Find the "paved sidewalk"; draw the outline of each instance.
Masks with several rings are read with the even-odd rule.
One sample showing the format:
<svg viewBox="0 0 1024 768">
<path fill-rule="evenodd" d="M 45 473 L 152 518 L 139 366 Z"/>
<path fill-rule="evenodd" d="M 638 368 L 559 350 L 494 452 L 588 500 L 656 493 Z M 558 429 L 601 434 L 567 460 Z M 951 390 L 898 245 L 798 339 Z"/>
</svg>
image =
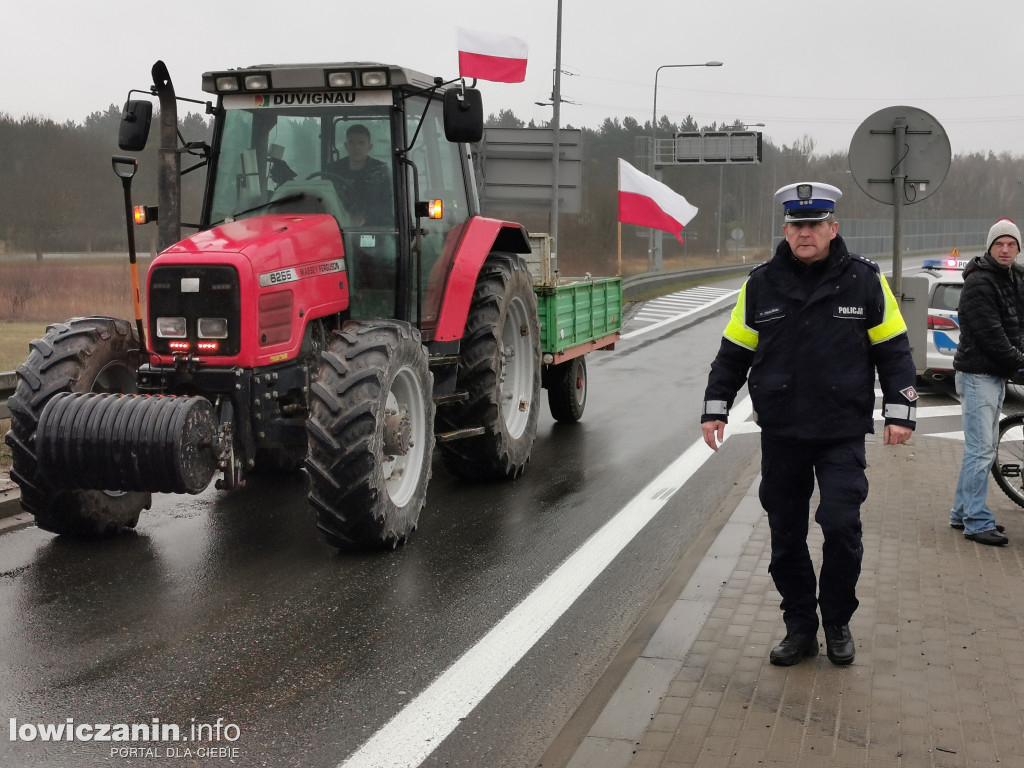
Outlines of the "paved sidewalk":
<svg viewBox="0 0 1024 768">
<path fill-rule="evenodd" d="M 918 434 L 907 447 L 882 447 L 879 436 L 868 436 L 870 496 L 863 510 L 865 558 L 858 593 L 861 604 L 850 625 L 858 653 L 852 666 L 836 667 L 826 659 L 821 631 L 822 654 L 791 668 L 772 667 L 767 654 L 784 634 L 777 593 L 768 574 L 769 540 L 767 521 L 757 501 L 757 480 L 743 499 L 673 607 L 570 761 L 569 768 L 694 768 L 935 766 L 939 767 L 1024 766 L 1024 514 L 991 483 L 989 501 L 1011 542 L 1003 549 L 976 544 L 948 526 L 948 512 L 962 454 L 962 442 Z M 820 529 L 812 523 L 811 552 L 820 555 Z"/>
</svg>

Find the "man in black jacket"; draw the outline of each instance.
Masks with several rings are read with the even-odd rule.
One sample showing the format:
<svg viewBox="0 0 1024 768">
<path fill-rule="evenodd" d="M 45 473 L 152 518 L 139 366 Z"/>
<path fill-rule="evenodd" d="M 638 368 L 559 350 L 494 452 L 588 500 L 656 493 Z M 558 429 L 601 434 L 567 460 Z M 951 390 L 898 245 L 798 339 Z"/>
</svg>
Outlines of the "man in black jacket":
<svg viewBox="0 0 1024 768">
<path fill-rule="evenodd" d="M 950 526 L 965 531 L 965 537 L 982 544 L 1002 547 L 1009 542 L 986 503 L 989 474 L 995 458 L 998 439 L 998 424 L 1005 393 L 1005 381 L 1024 366 L 1024 352 L 1021 339 L 1024 285 L 1024 270 L 1015 263 L 1020 247 L 1020 231 L 1012 221 L 1004 218 L 996 222 L 989 230 L 986 253 L 971 260 L 964 270 L 964 283 L 958 307 L 960 338 L 954 360 L 956 389 L 961 398 L 965 442 L 963 459 L 950 517 Z"/>
<path fill-rule="evenodd" d="M 873 431 L 874 383 L 877 370 L 883 393 L 884 444 L 905 444 L 915 427 L 916 377 L 903 318 L 879 266 L 847 250 L 834 217 L 834 205 L 842 191 L 828 184 L 802 183 L 781 188 L 775 196 L 785 209 L 784 236 L 771 260 L 755 268 L 742 288 L 710 373 L 701 420 L 704 440 L 715 451 L 724 437 L 728 413 L 749 372 L 748 387 L 762 441 L 760 500 L 769 517 L 772 551 L 769 571 L 781 596 L 786 637 L 770 654 L 770 663 L 787 667 L 818 653 L 819 606 L 829 660 L 838 665 L 852 663 L 855 653 L 849 622 L 858 605 L 855 590 L 862 558 L 860 507 L 867 495 L 865 435 Z M 817 580 L 807 545 L 810 503 L 816 477 L 821 498 L 814 519 L 822 528 L 824 540 L 820 584 Z"/>
</svg>

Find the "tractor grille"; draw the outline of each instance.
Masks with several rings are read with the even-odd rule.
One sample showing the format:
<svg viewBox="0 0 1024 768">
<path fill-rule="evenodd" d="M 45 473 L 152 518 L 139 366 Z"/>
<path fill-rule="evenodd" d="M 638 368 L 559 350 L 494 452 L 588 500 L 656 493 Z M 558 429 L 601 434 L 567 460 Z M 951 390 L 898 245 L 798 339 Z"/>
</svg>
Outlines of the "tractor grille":
<svg viewBox="0 0 1024 768">
<path fill-rule="evenodd" d="M 186 344 L 188 353 L 203 356 L 238 355 L 241 347 L 240 297 L 239 278 L 235 267 L 219 265 L 185 266 L 167 265 L 154 268 L 150 277 L 149 294 L 149 336 L 153 352 L 167 355 L 183 351 L 182 346 Z M 176 325 L 171 320 L 184 318 L 183 327 L 172 337 L 166 336 L 166 328 Z M 226 333 L 217 332 L 211 335 L 208 329 L 224 327 L 220 320 L 226 320 Z M 162 318 L 164 318 L 164 333 L 157 332 Z M 209 349 L 214 343 L 217 349 Z"/>
</svg>

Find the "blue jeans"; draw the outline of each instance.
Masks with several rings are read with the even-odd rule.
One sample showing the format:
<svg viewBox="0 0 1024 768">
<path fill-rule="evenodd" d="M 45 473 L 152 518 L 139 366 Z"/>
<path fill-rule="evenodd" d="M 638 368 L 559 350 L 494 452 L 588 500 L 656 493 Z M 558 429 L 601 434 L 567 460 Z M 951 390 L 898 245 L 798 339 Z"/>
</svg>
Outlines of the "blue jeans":
<svg viewBox="0 0 1024 768">
<path fill-rule="evenodd" d="M 950 517 L 950 524 L 963 524 L 965 534 L 974 534 L 996 529 L 995 515 L 987 506 L 986 502 L 990 472 L 995 460 L 998 436 L 998 424 L 1005 395 L 1005 379 L 993 376 L 959 372 L 955 374 L 956 391 L 961 396 L 963 430 L 965 439 L 963 460 Z"/>
</svg>

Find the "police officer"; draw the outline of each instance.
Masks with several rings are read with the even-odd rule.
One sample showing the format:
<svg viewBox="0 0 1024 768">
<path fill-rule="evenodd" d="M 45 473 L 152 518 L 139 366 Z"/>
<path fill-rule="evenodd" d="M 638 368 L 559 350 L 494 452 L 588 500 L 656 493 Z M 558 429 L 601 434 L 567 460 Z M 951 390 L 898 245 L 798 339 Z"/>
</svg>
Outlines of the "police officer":
<svg viewBox="0 0 1024 768">
<path fill-rule="evenodd" d="M 863 553 L 860 508 L 867 495 L 865 435 L 872 431 L 876 370 L 883 390 L 884 444 L 904 444 L 915 427 L 916 377 L 904 323 L 892 292 L 876 264 L 847 250 L 833 213 L 842 192 L 838 188 L 822 183 L 797 183 L 779 189 L 774 196 L 784 209 L 784 237 L 771 260 L 753 269 L 741 290 L 710 373 L 701 420 L 704 440 L 715 451 L 724 438 L 729 409 L 746 380 L 756 420 L 761 429 L 762 452 L 760 500 L 769 517 L 772 551 L 769 570 L 780 593 L 786 636 L 770 653 L 771 664 L 789 666 L 818 653 L 818 608 L 824 630 L 828 659 L 837 666 L 852 663 L 856 652 L 848 624 L 859 603 L 855 593 Z M 817 581 L 807 544 L 810 504 L 816 478 L 821 499 L 814 520 L 821 526 L 824 540 L 820 577 Z"/>
</svg>

